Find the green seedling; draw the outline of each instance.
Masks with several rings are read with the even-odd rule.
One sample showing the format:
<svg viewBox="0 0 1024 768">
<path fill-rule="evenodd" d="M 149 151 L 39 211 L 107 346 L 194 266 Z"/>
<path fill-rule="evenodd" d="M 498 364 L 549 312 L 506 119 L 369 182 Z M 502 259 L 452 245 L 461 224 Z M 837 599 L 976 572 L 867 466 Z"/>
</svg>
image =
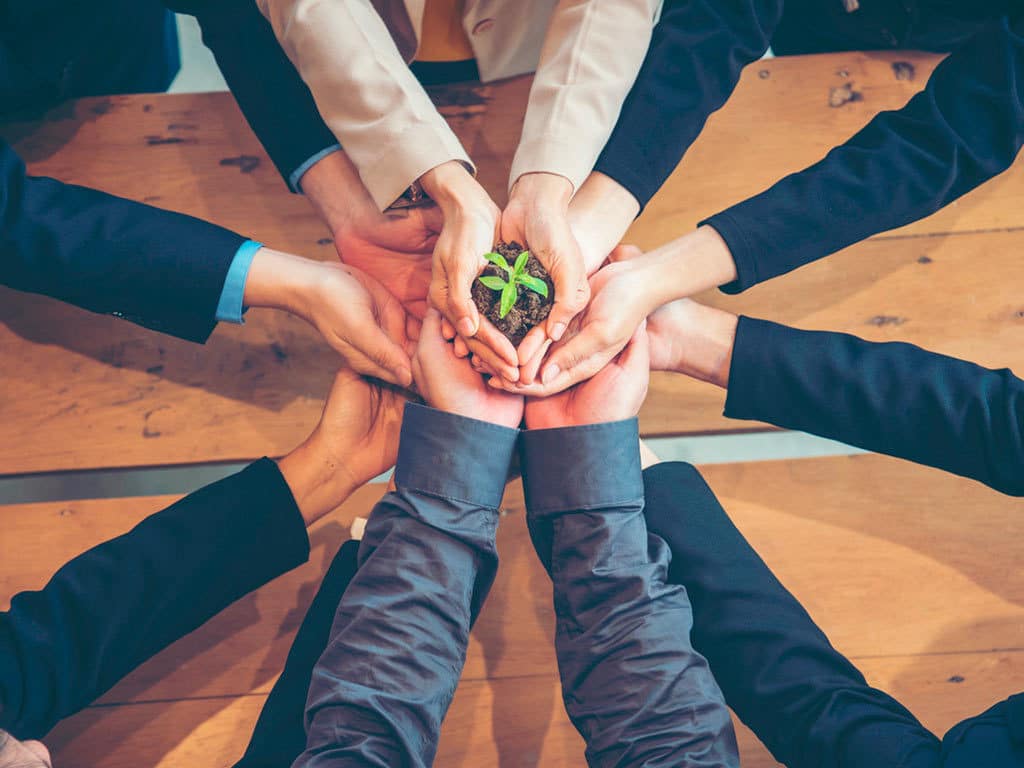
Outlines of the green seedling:
<svg viewBox="0 0 1024 768">
<path fill-rule="evenodd" d="M 548 298 L 548 286 L 544 281 L 525 272 L 526 265 L 530 255 L 529 251 L 522 251 L 516 259 L 514 266 L 510 266 L 507 261 L 501 254 L 493 252 L 485 254 L 485 258 L 491 263 L 505 271 L 508 276 L 507 280 L 497 276 L 482 276 L 478 278 L 481 283 L 490 289 L 501 292 L 499 312 L 499 318 L 505 318 L 517 301 L 519 293 L 518 286 L 520 285 L 539 294 L 544 298 Z"/>
</svg>

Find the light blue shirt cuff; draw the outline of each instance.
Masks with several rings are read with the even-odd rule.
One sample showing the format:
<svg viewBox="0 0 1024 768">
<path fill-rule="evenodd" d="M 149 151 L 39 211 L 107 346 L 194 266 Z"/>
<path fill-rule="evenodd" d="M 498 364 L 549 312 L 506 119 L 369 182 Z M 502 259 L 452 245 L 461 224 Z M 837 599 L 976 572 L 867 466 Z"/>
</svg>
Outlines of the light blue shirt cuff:
<svg viewBox="0 0 1024 768">
<path fill-rule="evenodd" d="M 288 182 L 292 191 L 298 193 L 302 193 L 301 184 L 302 177 L 314 164 L 328 155 L 341 150 L 342 148 L 340 144 L 334 144 L 323 149 L 312 156 L 295 169 L 289 177 Z"/>
<path fill-rule="evenodd" d="M 255 254 L 264 245 L 252 240 L 248 240 L 239 247 L 228 270 L 215 314 L 216 320 L 239 324 L 243 323 L 243 314 L 246 309 L 243 305 L 244 293 L 248 274 Z"/>
</svg>

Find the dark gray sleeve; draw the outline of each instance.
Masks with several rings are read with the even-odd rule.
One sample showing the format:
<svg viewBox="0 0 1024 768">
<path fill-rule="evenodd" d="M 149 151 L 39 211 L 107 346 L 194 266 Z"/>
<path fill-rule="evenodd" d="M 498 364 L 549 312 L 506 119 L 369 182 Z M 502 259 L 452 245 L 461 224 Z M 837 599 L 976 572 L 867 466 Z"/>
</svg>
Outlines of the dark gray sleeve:
<svg viewBox="0 0 1024 768">
<path fill-rule="evenodd" d="M 372 512 L 359 552 L 359 566 L 338 607 L 327 646 L 314 669 L 306 708 L 307 748 L 294 764 L 295 768 L 362 766 L 424 768 L 433 762 L 442 721 L 454 694 L 466 656 L 470 629 L 493 581 L 497 565 L 495 539 L 500 502 L 518 431 L 409 404 L 404 417 L 396 475 L 397 491 L 387 494 Z"/>
<path fill-rule="evenodd" d="M 587 743 L 587 759 L 590 766 L 700 767 L 740 765 L 731 717 L 705 659 L 689 644 L 693 613 L 684 587 L 666 583 L 671 555 L 664 541 L 648 532 L 644 518 L 644 489 L 639 460 L 637 421 L 633 420 L 574 428 L 531 431 L 523 435 L 522 450 L 529 525 L 537 552 L 552 578 L 557 621 L 555 642 L 566 710 Z"/>
</svg>

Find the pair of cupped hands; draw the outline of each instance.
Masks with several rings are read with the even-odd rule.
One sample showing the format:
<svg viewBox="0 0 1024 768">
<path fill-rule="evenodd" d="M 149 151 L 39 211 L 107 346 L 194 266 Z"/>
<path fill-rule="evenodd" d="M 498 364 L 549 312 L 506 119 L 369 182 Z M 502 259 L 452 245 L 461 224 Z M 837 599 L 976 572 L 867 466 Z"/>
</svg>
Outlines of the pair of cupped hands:
<svg viewBox="0 0 1024 768">
<path fill-rule="evenodd" d="M 334 217 L 335 243 L 342 262 L 335 290 L 344 291 L 347 322 L 326 324 L 310 319 L 356 371 L 407 387 L 413 382 L 413 363 L 407 342 L 417 340 L 428 305 L 442 314 L 442 334 L 453 343 L 456 356 L 470 358 L 473 370 L 490 375 L 489 387 L 532 397 L 556 394 L 598 373 L 623 350 L 645 318 L 660 305 L 655 297 L 658 275 L 654 263 L 633 246 L 616 246 L 621 230 L 609 235 L 591 208 L 570 206 L 574 201 L 569 181 L 549 174 L 529 174 L 518 179 L 505 209 L 500 211 L 477 181 L 462 168 L 441 166 L 420 178 L 434 205 L 380 213 L 361 205 Z M 553 304 L 548 318 L 530 332 L 517 348 L 476 310 L 470 290 L 486 262 L 484 256 L 497 241 L 524 243 L 549 271 L 555 288 Z"/>
</svg>

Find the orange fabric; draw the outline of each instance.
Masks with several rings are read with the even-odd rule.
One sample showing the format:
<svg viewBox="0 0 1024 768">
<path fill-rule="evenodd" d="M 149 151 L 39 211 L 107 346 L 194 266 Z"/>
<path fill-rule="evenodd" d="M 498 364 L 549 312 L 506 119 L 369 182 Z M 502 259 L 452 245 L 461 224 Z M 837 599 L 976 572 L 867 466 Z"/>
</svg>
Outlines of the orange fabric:
<svg viewBox="0 0 1024 768">
<path fill-rule="evenodd" d="M 469 60 L 474 58 L 474 53 L 463 27 L 463 19 L 465 8 L 465 0 L 425 0 L 419 48 L 416 57 L 417 62 L 444 62 Z"/>
</svg>

